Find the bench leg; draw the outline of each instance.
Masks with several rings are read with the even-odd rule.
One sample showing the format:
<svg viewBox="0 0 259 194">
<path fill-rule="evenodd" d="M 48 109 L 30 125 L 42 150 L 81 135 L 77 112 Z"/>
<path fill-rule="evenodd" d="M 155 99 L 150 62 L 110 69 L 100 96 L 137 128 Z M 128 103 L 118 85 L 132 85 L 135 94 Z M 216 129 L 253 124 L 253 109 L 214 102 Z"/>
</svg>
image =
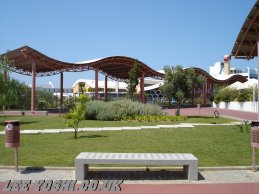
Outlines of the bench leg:
<svg viewBox="0 0 259 194">
<path fill-rule="evenodd" d="M 189 165 L 183 165 L 183 170 L 184 178 L 188 178 L 188 175 Z"/>
<path fill-rule="evenodd" d="M 89 165 L 87 164 L 82 164 L 78 162 L 76 162 L 75 168 L 75 172 L 76 180 L 85 180 L 87 176 L 87 174 L 89 170 Z"/>
<path fill-rule="evenodd" d="M 193 164 L 191 165 L 184 165 L 183 167 L 183 171 L 186 176 L 187 176 L 189 181 L 198 181 L 198 164 Z"/>
</svg>

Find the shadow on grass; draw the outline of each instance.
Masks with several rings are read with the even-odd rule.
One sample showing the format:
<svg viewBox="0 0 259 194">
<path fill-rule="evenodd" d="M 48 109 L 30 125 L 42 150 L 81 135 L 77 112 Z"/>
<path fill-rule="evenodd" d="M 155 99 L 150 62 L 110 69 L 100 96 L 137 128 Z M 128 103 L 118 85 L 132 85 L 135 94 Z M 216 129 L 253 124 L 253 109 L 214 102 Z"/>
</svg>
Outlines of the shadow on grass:
<svg viewBox="0 0 259 194">
<path fill-rule="evenodd" d="M 187 116 L 187 118 L 196 118 L 205 119 L 214 118 L 211 116 Z"/>
<path fill-rule="evenodd" d="M 26 167 L 23 171 L 22 169 L 21 174 L 25 174 L 38 173 L 44 172 L 46 169 L 44 167 L 36 166 L 32 166 L 30 167 Z"/>
<path fill-rule="evenodd" d="M 101 135 L 82 135 L 78 137 L 78 139 L 83 138 L 104 138 L 109 136 Z"/>
<path fill-rule="evenodd" d="M 164 170 L 156 171 L 108 171 L 91 171 L 87 174 L 87 178 L 90 179 L 94 179 L 113 180 L 187 180 L 187 178 L 182 171 L 170 171 L 163 169 Z M 204 178 L 199 172 L 198 179 L 200 180 L 204 180 Z"/>
</svg>

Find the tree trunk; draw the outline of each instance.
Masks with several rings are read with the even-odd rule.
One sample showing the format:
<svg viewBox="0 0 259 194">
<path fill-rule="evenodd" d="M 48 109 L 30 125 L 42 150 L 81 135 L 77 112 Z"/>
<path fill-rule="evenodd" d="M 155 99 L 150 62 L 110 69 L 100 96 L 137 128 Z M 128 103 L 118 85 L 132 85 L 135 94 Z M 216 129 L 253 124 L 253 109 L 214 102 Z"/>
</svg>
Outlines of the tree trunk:
<svg viewBox="0 0 259 194">
<path fill-rule="evenodd" d="M 78 129 L 76 128 L 74 128 L 75 132 L 74 135 L 74 139 L 77 139 L 77 135 Z"/>
<path fill-rule="evenodd" d="M 181 103 L 177 102 L 176 105 L 176 110 L 175 114 L 176 116 L 180 116 L 180 113 Z"/>
<path fill-rule="evenodd" d="M 169 100 L 168 100 L 169 104 L 168 103 L 168 107 L 169 109 L 171 105 L 171 101 Z"/>
</svg>

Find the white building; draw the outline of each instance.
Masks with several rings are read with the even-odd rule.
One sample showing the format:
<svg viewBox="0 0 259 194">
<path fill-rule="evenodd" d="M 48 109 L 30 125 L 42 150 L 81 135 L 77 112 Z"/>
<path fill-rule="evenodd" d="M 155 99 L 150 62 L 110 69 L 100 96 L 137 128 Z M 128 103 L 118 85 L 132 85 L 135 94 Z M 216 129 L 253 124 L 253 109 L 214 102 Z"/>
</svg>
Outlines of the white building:
<svg viewBox="0 0 259 194">
<path fill-rule="evenodd" d="M 60 97 L 60 88 L 55 88 L 51 82 L 50 81 L 48 85 L 46 84 L 39 85 L 36 87 L 36 91 L 41 91 L 51 93 L 56 96 Z M 71 96 L 73 96 L 73 89 L 71 88 L 63 88 L 63 97 L 66 97 L 64 98 Z M 31 88 L 31 85 L 28 86 Z"/>
<path fill-rule="evenodd" d="M 108 96 L 113 97 L 118 97 L 125 96 L 127 92 L 127 84 L 124 82 L 112 81 L 108 80 L 107 83 L 107 90 Z M 72 89 L 74 94 L 77 95 L 83 92 L 79 84 L 84 82 L 84 86 L 83 87 L 84 93 L 88 94 L 90 96 L 94 96 L 95 90 L 95 80 L 81 79 L 79 79 L 73 84 Z M 98 92 L 101 97 L 103 97 L 105 92 L 105 81 L 103 80 L 99 80 L 98 83 Z"/>
<path fill-rule="evenodd" d="M 212 66 L 210 66 L 210 75 L 219 80 L 223 80 L 227 79 L 232 76 L 237 74 L 242 75 L 248 78 L 249 79 L 253 78 L 257 79 L 257 69 L 252 69 L 248 67 L 247 66 L 244 70 L 233 67 L 230 67 L 230 60 L 224 58 L 224 62 L 217 62 Z"/>
</svg>

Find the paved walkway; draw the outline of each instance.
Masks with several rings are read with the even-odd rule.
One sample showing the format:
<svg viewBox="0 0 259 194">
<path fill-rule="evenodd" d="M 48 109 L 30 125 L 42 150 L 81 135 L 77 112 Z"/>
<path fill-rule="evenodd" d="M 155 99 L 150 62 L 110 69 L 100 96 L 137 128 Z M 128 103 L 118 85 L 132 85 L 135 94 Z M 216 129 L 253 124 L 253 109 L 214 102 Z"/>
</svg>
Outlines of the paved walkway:
<svg viewBox="0 0 259 194">
<path fill-rule="evenodd" d="M 125 194 L 155 194 L 159 193 L 166 194 L 258 194 L 259 190 L 259 183 L 243 183 L 235 184 L 237 183 L 221 184 L 128 184 L 122 183 L 120 186 L 122 191 L 102 191 L 102 182 L 98 187 L 96 191 L 79 191 L 75 190 L 74 192 L 62 192 L 60 191 L 54 193 L 66 193 L 68 194 L 71 193 L 83 194 L 87 193 L 92 194 L 100 192 L 103 193 L 118 194 L 116 193 Z M 4 183 L 0 181 L 0 193 L 18 193 L 16 192 L 3 192 Z M 39 193 L 35 192 L 33 186 L 31 186 L 30 190 L 25 193 L 28 194 Z M 53 191 L 47 191 L 41 190 L 40 193 L 45 194 L 53 193 Z M 76 188 L 80 188 L 79 182 L 76 186 Z"/>
<path fill-rule="evenodd" d="M 248 170 L 225 170 L 221 169 L 217 170 L 207 170 L 201 169 L 199 172 L 199 181 L 189 181 L 184 177 L 182 171 L 179 169 L 171 168 L 160 169 L 162 168 L 152 168 L 152 166 L 148 172 L 143 168 L 133 168 L 131 171 L 131 168 L 121 168 L 117 169 L 106 167 L 90 168 L 90 169 L 89 178 L 99 180 L 115 180 L 113 179 L 121 180 L 125 180 L 125 183 L 133 184 L 151 184 L 158 183 L 162 184 L 175 183 L 183 183 L 188 184 L 193 183 L 197 184 L 210 183 L 244 183 L 259 182 L 259 171 L 255 172 Z M 13 169 L 0 168 L 0 182 L 3 182 L 7 180 L 42 180 L 40 179 L 49 180 L 75 180 L 75 170 L 72 168 L 48 169 L 42 168 L 37 170 L 28 168 L 20 168 L 18 173 Z"/>
<path fill-rule="evenodd" d="M 182 172 L 178 171 L 173 171 L 173 172 L 165 170 L 155 171 L 128 171 L 129 169 L 125 171 L 116 172 L 114 171 L 95 171 L 90 174 L 90 180 L 125 180 L 121 185 L 121 194 L 129 194 L 133 193 L 138 194 L 155 194 L 159 193 L 168 194 L 194 194 L 192 193 L 201 194 L 245 194 L 259 194 L 259 172 L 253 172 L 250 170 L 219 170 L 215 171 L 207 170 L 200 171 L 199 177 L 199 181 L 188 181 L 183 178 Z M 0 193 L 3 193 L 4 183 L 7 180 L 74 180 L 75 176 L 75 171 L 72 169 L 47 170 L 43 168 L 38 170 L 26 169 L 20 169 L 19 172 L 15 172 L 14 169 L 6 169 L 0 168 Z M 33 186 L 27 193 L 28 194 L 34 193 Z M 103 192 L 98 189 L 96 192 L 87 191 L 87 193 Z M 77 188 L 80 187 L 80 180 L 77 183 Z M 85 191 L 81 192 L 77 191 L 76 193 L 85 193 Z M 112 194 L 116 192 L 108 192 Z M 43 191 L 41 193 L 48 193 Z M 97 188 L 101 188 L 101 186 Z"/>
<path fill-rule="evenodd" d="M 205 108 L 201 108 L 200 110 L 196 108 L 181 108 L 180 112 L 182 115 L 189 116 L 211 116 L 213 117 L 216 110 L 218 111 L 220 116 L 225 116 L 236 119 L 242 120 L 249 120 L 249 121 L 258 119 L 258 114 L 253 112 L 239 111 L 235 110 L 223 109 L 207 107 L 203 107 Z M 174 115 L 175 113 L 175 109 L 165 109 L 164 111 L 171 115 Z"/>
</svg>

